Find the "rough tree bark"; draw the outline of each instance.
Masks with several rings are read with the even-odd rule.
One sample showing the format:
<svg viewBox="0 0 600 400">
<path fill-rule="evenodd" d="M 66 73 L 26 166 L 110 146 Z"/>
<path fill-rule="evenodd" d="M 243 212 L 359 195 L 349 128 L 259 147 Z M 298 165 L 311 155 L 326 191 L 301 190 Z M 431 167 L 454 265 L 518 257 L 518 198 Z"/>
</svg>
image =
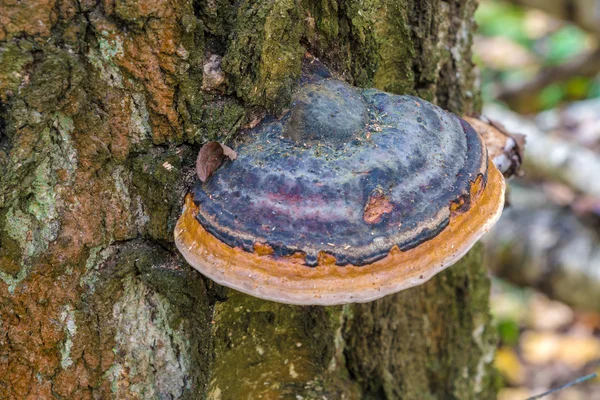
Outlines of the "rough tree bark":
<svg viewBox="0 0 600 400">
<path fill-rule="evenodd" d="M 287 306 L 254 299 L 216 286 L 186 265 L 173 246 L 172 231 L 193 173 L 194 155 L 205 140 L 227 140 L 265 110 L 276 114 L 288 102 L 306 50 L 318 57 L 339 75 L 353 84 L 420 96 L 462 114 L 479 108 L 470 49 L 476 0 L 238 0 L 47 0 L 27 1 L 1 0 L 0 13 L 0 397 L 12 399 L 158 398 L 173 399 L 311 398 L 492 399 L 494 339 L 488 312 L 488 282 L 478 246 L 461 262 L 422 286 L 367 304 L 325 308 Z"/>
</svg>

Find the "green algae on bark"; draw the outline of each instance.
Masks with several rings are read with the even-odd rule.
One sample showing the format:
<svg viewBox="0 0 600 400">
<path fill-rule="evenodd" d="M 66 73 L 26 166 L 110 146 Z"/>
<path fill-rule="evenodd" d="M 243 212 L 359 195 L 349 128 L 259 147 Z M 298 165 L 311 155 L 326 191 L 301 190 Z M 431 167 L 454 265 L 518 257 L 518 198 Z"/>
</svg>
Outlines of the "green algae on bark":
<svg viewBox="0 0 600 400">
<path fill-rule="evenodd" d="M 215 359 L 211 374 L 208 399 L 261 398 L 294 398 L 299 395 L 306 399 L 341 398 L 349 391 L 336 376 L 330 376 L 328 370 L 335 355 L 335 334 L 339 324 L 338 316 L 343 307 L 303 307 L 280 304 L 261 300 L 230 290 L 227 300 L 216 305 L 214 317 Z"/>
<path fill-rule="evenodd" d="M 235 93 L 249 105 L 263 105 L 270 109 L 279 110 L 290 100 L 292 84 L 300 74 L 301 62 L 304 50 L 300 43 L 302 32 L 302 25 L 297 22 L 301 17 L 299 6 L 294 0 L 278 0 L 267 2 L 249 0 L 241 2 L 238 6 L 232 37 L 223 60 L 223 69 L 230 77 Z"/>
</svg>

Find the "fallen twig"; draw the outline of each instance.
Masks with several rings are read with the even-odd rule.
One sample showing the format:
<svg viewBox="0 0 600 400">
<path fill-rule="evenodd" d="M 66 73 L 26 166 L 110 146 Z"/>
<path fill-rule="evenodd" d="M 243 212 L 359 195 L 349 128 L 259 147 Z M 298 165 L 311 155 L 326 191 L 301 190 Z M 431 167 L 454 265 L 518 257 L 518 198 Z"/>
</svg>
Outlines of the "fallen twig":
<svg viewBox="0 0 600 400">
<path fill-rule="evenodd" d="M 531 397 L 530 397 L 526 400 L 534 400 L 539 399 L 556 392 L 572 386 L 583 382 L 598 377 L 597 373 L 593 373 L 579 378 L 565 384 L 559 387 L 552 389 L 541 394 Z"/>
</svg>

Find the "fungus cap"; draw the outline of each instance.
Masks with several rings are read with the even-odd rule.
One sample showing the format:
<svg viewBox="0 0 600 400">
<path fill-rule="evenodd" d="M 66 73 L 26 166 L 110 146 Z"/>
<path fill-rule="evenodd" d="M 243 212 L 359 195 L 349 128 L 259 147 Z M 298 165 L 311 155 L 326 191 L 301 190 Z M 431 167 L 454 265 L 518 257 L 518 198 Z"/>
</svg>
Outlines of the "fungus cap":
<svg viewBox="0 0 600 400">
<path fill-rule="evenodd" d="M 197 182 L 188 196 L 175 230 L 175 239 L 178 249 L 192 266 L 216 282 L 258 297 L 285 303 L 327 305 L 369 301 L 423 283 L 462 257 L 499 217 L 504 202 L 504 179 L 488 158 L 486 150 L 478 134 L 462 119 L 417 97 L 393 95 L 373 89 L 362 90 L 332 78 L 305 83 L 296 95 L 290 108 L 280 119 L 267 119 L 247 133 L 237 149 L 238 160 L 226 162 L 206 183 Z"/>
</svg>

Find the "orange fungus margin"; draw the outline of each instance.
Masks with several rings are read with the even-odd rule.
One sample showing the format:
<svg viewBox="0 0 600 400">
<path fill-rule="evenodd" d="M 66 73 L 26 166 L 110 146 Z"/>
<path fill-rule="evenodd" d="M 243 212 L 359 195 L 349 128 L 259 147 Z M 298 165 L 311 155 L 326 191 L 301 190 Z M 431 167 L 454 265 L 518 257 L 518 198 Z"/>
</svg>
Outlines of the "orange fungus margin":
<svg viewBox="0 0 600 400">
<path fill-rule="evenodd" d="M 484 190 L 473 200 L 469 209 L 461 213 L 453 213 L 449 225 L 433 238 L 407 251 L 401 251 L 395 246 L 387 256 L 371 264 L 358 267 L 353 265 L 339 266 L 329 260 L 327 253 L 323 252 L 316 267 L 304 266 L 301 252 L 289 257 L 274 257 L 265 245 L 256 244 L 254 254 L 236 247 L 230 247 L 206 231 L 195 218 L 198 210 L 189 194 L 186 198 L 183 213 L 175 227 L 175 240 L 177 248 L 194 268 L 218 283 L 257 297 L 284 303 L 303 305 L 330 305 L 371 301 L 392 293 L 424 283 L 437 273 L 457 262 L 498 219 L 503 208 L 505 185 L 502 175 L 490 161 L 488 167 L 488 181 Z"/>
</svg>

